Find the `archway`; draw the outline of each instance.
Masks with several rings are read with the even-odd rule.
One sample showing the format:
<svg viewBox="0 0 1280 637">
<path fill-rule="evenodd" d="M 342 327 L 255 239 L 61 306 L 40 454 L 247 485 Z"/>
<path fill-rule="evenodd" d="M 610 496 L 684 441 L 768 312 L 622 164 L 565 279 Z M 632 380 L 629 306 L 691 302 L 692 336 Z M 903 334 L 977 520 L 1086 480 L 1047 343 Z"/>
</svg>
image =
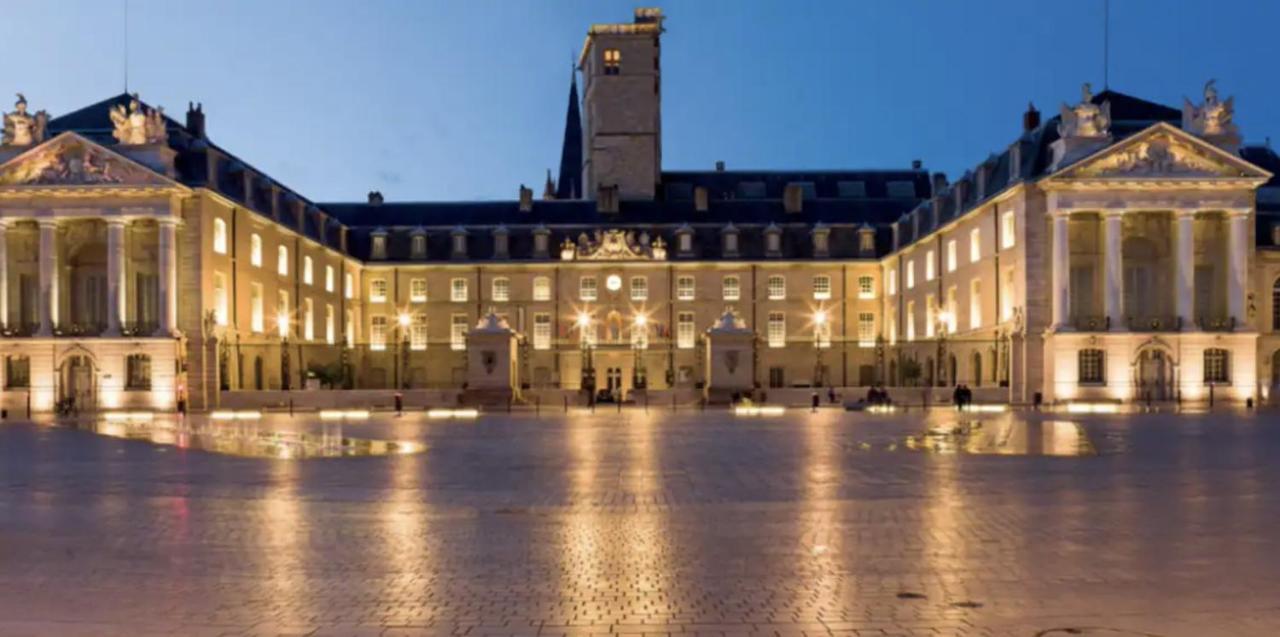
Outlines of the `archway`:
<svg viewBox="0 0 1280 637">
<path fill-rule="evenodd" d="M 1157 401 L 1164 401 L 1173 399 L 1174 379 L 1174 362 L 1171 353 L 1167 348 L 1156 345 L 1148 345 L 1139 350 L 1132 364 L 1135 382 L 1138 392 L 1136 397 L 1140 400 Z"/>
<path fill-rule="evenodd" d="M 947 366 L 945 382 L 953 386 L 958 385 L 958 365 L 956 356 L 953 354 L 949 354 L 947 360 Z"/>
<path fill-rule="evenodd" d="M 59 370 L 59 384 L 58 399 L 68 409 L 79 411 L 96 408 L 96 377 L 94 360 L 86 354 L 73 354 L 64 358 Z"/>
<path fill-rule="evenodd" d="M 972 355 L 972 377 L 974 386 L 981 386 L 982 380 L 982 356 L 981 352 L 974 352 Z"/>
</svg>

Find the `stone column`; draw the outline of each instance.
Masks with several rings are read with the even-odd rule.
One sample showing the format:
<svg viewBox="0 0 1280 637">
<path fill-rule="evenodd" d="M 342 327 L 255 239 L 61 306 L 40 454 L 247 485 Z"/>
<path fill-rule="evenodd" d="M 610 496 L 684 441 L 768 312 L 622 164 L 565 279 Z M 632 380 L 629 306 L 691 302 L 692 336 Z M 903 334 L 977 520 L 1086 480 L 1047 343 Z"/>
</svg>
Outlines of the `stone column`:
<svg viewBox="0 0 1280 637">
<path fill-rule="evenodd" d="M 1123 251 L 1122 247 L 1123 237 L 1122 213 L 1115 211 L 1103 212 L 1104 258 L 1103 268 L 1104 284 L 1104 315 L 1110 320 L 1110 330 L 1123 330 L 1126 324 L 1125 311 L 1123 300 Z"/>
<path fill-rule="evenodd" d="M 1234 318 L 1235 324 L 1242 329 L 1245 328 L 1248 319 L 1245 304 L 1245 292 L 1247 288 L 1247 267 L 1250 248 L 1248 244 L 1248 225 L 1250 218 L 1247 210 L 1228 212 L 1229 233 L 1228 244 L 1228 254 L 1229 266 L 1227 295 L 1229 315 Z"/>
<path fill-rule="evenodd" d="M 1054 330 L 1066 328 L 1070 319 L 1069 270 L 1070 266 L 1068 232 L 1069 213 L 1055 211 L 1053 215 L 1052 232 L 1052 256 L 1051 265 L 1052 287 L 1052 317 Z"/>
<path fill-rule="evenodd" d="M 1173 291 L 1177 315 L 1183 330 L 1196 330 L 1194 295 L 1194 286 L 1195 258 L 1194 247 L 1194 210 L 1180 210 L 1175 213 L 1175 283 Z"/>
<path fill-rule="evenodd" d="M 117 336 L 121 334 L 121 326 L 126 314 L 124 238 L 126 223 L 125 219 L 113 218 L 107 220 L 107 289 L 108 301 L 107 324 L 107 336 Z"/>
<path fill-rule="evenodd" d="M 8 306 L 7 237 L 8 221 L 0 218 L 0 327 L 7 328 L 9 325 L 8 314 Z"/>
<path fill-rule="evenodd" d="M 39 219 L 39 281 L 40 285 L 39 314 L 40 322 L 37 335 L 44 336 L 52 336 L 54 328 L 58 321 L 58 281 L 57 222 L 53 219 Z"/>
<path fill-rule="evenodd" d="M 176 236 L 177 218 L 163 218 L 159 220 L 158 254 L 160 311 L 159 316 L 159 334 L 167 336 L 176 334 L 177 283 L 176 278 Z"/>
</svg>

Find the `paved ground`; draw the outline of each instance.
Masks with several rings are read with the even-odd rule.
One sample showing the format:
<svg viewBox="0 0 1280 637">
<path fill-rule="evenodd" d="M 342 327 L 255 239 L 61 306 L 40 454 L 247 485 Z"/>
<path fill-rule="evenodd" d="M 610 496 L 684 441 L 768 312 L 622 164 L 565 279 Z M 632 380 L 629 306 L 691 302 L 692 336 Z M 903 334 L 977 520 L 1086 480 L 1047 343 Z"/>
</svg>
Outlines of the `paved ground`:
<svg viewBox="0 0 1280 637">
<path fill-rule="evenodd" d="M 429 446 L 421 455 L 298 461 L 224 456 L 29 424 L 0 425 L 0 635 L 277 635 L 640 635 L 1274 635 L 1280 632 L 1280 467 L 1280 414 L 1246 414 L 1056 417 L 1080 423 L 1099 455 L 1084 457 L 947 454 L 907 450 L 903 440 L 926 427 L 920 414 L 879 416 L 830 412 L 744 420 L 721 412 L 488 417 L 472 423 L 387 418 L 344 429 L 348 436 L 417 440 Z M 1064 448 L 1076 427 L 1033 422 L 1025 437 L 990 415 L 983 427 L 1034 453 Z M 263 427 L 316 425 L 266 420 Z"/>
</svg>

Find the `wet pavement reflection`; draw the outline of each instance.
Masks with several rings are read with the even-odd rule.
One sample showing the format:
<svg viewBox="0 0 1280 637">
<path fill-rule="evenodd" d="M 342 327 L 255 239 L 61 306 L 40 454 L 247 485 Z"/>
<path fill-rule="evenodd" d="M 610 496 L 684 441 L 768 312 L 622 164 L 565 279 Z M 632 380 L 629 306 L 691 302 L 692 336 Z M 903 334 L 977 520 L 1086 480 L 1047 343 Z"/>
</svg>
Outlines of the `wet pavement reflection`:
<svg viewBox="0 0 1280 637">
<path fill-rule="evenodd" d="M 1271 493 L 1280 481 L 1280 421 L 1274 413 L 1071 415 L 937 411 L 881 414 L 794 410 L 764 418 L 725 413 L 624 410 L 597 414 L 489 415 L 467 420 L 377 414 L 341 422 L 273 414 L 245 422 L 155 417 L 145 425 L 119 418 L 77 428 L 19 423 L 0 425 L 0 635 L 86 634 L 303 635 L 812 635 L 1017 635 L 1055 634 L 1280 635 L 1280 500 Z M 356 440 L 383 441 L 385 455 L 344 452 Z"/>
</svg>

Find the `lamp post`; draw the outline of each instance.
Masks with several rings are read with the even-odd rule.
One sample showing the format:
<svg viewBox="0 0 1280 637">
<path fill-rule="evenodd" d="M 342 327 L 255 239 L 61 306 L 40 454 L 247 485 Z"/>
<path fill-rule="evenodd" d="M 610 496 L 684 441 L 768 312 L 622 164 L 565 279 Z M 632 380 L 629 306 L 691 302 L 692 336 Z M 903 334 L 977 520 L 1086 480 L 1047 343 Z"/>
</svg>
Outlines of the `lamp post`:
<svg viewBox="0 0 1280 637">
<path fill-rule="evenodd" d="M 633 319 L 632 349 L 633 353 L 633 371 L 632 390 L 645 389 L 647 385 L 647 374 L 645 373 L 642 352 L 642 345 L 647 347 L 647 316 L 638 312 Z"/>
<path fill-rule="evenodd" d="M 289 320 L 286 314 L 280 313 L 277 317 L 277 326 L 280 339 L 281 355 L 281 388 L 286 391 L 290 389 L 289 385 L 290 371 L 289 346 L 288 342 Z"/>
<path fill-rule="evenodd" d="M 579 311 L 575 320 L 575 324 L 579 331 L 579 342 L 580 354 L 582 362 L 581 385 L 587 392 L 589 405 L 594 405 L 595 389 L 594 370 L 591 355 L 591 344 L 588 331 L 591 327 L 592 322 L 591 315 L 585 311 Z"/>
<path fill-rule="evenodd" d="M 825 384 L 825 379 L 823 373 L 822 357 L 824 346 L 824 341 L 823 339 L 828 322 L 828 316 L 826 310 L 820 309 L 814 312 L 813 319 L 815 331 L 815 359 L 814 382 L 815 387 L 819 387 Z"/>
<path fill-rule="evenodd" d="M 409 330 L 408 332 L 411 321 L 410 315 L 406 312 L 399 314 L 398 321 L 401 334 L 400 350 L 398 352 L 399 360 L 397 366 L 397 386 L 402 389 L 407 389 L 408 383 Z"/>
</svg>

